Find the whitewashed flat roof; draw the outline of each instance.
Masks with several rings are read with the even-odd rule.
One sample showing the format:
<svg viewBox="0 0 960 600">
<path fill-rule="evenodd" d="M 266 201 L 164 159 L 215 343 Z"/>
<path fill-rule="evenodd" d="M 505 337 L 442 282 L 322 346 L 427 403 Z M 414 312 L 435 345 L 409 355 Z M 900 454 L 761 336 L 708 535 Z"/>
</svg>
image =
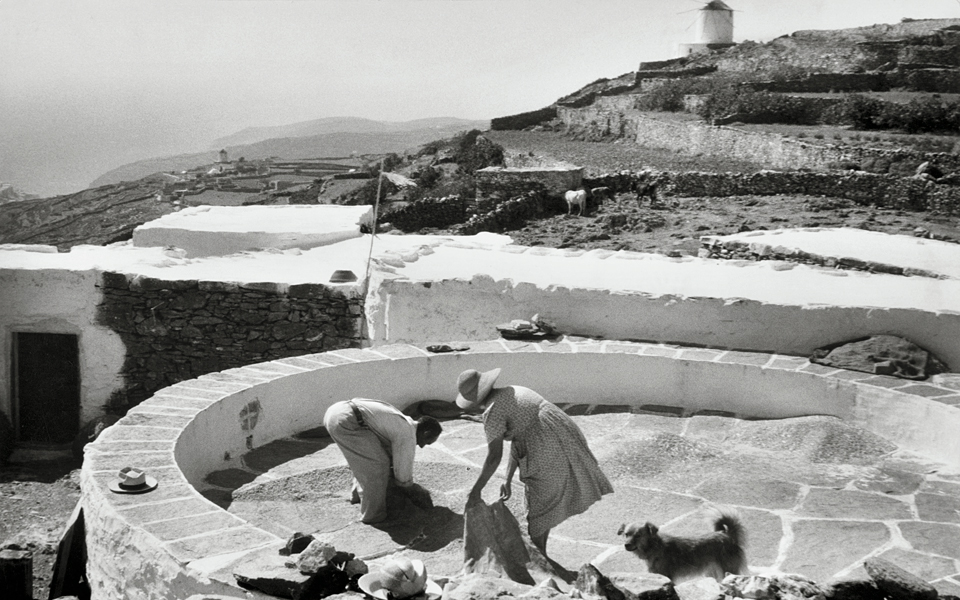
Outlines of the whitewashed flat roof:
<svg viewBox="0 0 960 600">
<path fill-rule="evenodd" d="M 373 222 L 373 210 L 370 206 L 311 205 L 275 205 L 271 206 L 198 206 L 169 214 L 135 228 L 133 235 L 133 244 L 138 247 L 171 246 L 183 249 L 189 257 L 223 256 L 265 248 L 286 249 L 304 249 L 333 244 L 361 236 L 361 226 Z"/>
<path fill-rule="evenodd" d="M 728 261 L 694 258 L 669 258 L 661 255 L 630 252 L 563 250 L 512 245 L 508 236 L 483 233 L 466 237 L 377 234 L 371 252 L 379 265 L 413 281 L 467 280 L 483 277 L 546 288 L 609 290 L 613 293 L 637 293 L 654 297 L 748 299 L 766 303 L 807 306 L 849 306 L 914 309 L 960 313 L 960 279 L 938 279 L 835 270 L 777 261 Z M 232 282 L 327 283 L 335 270 L 352 270 L 362 282 L 371 250 L 370 234 L 314 248 L 252 251 L 217 257 L 189 258 L 178 249 L 138 248 L 127 243 L 109 246 L 79 246 L 66 253 L 51 253 L 49 247 L 0 246 L 0 269 L 109 270 L 171 280 L 199 280 Z M 749 240 L 777 240 L 778 245 L 795 245 L 807 251 L 892 261 L 943 273 L 960 264 L 957 244 L 847 229 L 770 232 L 743 238 Z"/>
<path fill-rule="evenodd" d="M 352 270 L 361 280 L 366 272 L 367 258 L 371 251 L 371 236 L 367 235 L 312 249 L 265 250 L 242 252 L 226 256 L 188 258 L 183 251 L 175 248 L 137 247 L 128 242 L 106 246 L 76 246 L 69 251 L 58 253 L 53 246 L 0 245 L 0 269 L 89 271 L 96 270 L 142 275 L 165 280 L 200 280 L 245 283 L 258 282 L 295 283 L 326 283 L 335 270 Z M 379 234 L 373 240 L 373 256 L 413 257 L 420 246 L 435 246 L 453 238 L 437 236 Z M 510 243 L 510 237 L 489 233 L 461 238 L 483 246 L 494 247 Z"/>
<path fill-rule="evenodd" d="M 275 233 L 294 232 L 304 234 L 317 234 L 356 229 L 360 224 L 369 222 L 372 216 L 372 206 L 313 205 L 231 206 L 200 206 L 186 208 L 140 225 L 136 230 L 161 229 L 174 229 L 206 232 Z"/>
</svg>

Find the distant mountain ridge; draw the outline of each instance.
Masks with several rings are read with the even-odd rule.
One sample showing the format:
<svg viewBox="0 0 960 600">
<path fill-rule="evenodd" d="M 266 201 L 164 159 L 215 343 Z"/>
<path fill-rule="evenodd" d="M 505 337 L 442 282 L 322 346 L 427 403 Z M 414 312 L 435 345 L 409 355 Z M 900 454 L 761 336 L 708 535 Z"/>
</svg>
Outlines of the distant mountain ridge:
<svg viewBox="0 0 960 600">
<path fill-rule="evenodd" d="M 475 128 L 477 123 L 487 122 L 447 117 L 427 118 L 401 122 L 379 121 L 355 117 L 330 117 L 284 125 L 272 126 L 249 127 L 240 131 L 213 141 L 210 146 L 213 151 L 230 146 L 246 145 L 273 138 L 307 137 L 333 133 L 390 133 L 434 129 L 446 131 L 453 129 L 457 131 Z"/>
<path fill-rule="evenodd" d="M 348 117 L 337 117 L 274 127 L 249 128 L 215 141 L 222 142 L 247 139 L 255 141 L 243 143 L 216 143 L 209 152 L 192 153 L 147 159 L 124 165 L 103 174 L 90 184 L 91 188 L 127 181 L 134 181 L 157 172 L 180 171 L 216 162 L 219 149 L 226 149 L 232 160 L 242 157 L 249 160 L 276 157 L 288 159 L 322 157 L 343 157 L 355 152 L 359 154 L 374 154 L 404 151 L 435 140 L 451 137 L 461 131 L 473 129 L 489 130 L 489 121 L 451 118 L 434 118 L 395 123 Z M 276 132 L 285 131 L 294 134 L 322 130 L 326 128 L 341 130 L 312 134 L 271 137 Z"/>
</svg>

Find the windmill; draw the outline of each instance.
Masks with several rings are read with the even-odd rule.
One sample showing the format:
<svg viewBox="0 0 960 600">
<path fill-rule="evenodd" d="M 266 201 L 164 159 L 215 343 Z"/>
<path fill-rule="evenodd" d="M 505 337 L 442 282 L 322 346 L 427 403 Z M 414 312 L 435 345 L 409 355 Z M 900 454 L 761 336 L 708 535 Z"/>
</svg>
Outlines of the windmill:
<svg viewBox="0 0 960 600">
<path fill-rule="evenodd" d="M 692 43 L 686 43 L 680 44 L 680 56 L 687 56 L 694 53 L 733 46 L 733 10 L 722 0 L 710 0 L 699 9 L 697 21 L 697 40 Z"/>
</svg>

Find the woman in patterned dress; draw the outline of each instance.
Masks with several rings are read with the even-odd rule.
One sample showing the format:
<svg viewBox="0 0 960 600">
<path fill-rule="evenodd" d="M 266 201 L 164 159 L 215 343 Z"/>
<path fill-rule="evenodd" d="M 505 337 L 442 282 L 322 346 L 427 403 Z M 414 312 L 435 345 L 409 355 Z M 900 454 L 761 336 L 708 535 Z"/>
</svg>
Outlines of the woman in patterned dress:
<svg viewBox="0 0 960 600">
<path fill-rule="evenodd" d="M 483 373 L 473 370 L 464 371 L 458 378 L 457 405 L 469 412 L 483 413 L 484 428 L 488 444 L 488 451 L 481 472 L 468 497 L 467 507 L 480 502 L 482 490 L 501 463 L 504 439 L 512 443 L 506 481 L 501 487 L 501 501 L 511 497 L 511 483 L 515 471 L 519 468 L 521 481 L 525 484 L 528 530 L 532 542 L 546 557 L 546 543 L 550 530 L 571 516 L 582 513 L 605 494 L 613 492 L 611 484 L 601 470 L 580 429 L 567 414 L 532 390 L 521 386 L 493 387 L 501 369 L 496 369 Z"/>
</svg>

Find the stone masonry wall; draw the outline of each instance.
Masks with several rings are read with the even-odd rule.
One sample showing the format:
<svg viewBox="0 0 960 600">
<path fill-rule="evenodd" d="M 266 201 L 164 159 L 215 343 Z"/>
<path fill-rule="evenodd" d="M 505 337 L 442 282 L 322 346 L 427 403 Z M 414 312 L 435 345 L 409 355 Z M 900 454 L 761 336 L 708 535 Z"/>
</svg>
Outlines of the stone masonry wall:
<svg viewBox="0 0 960 600">
<path fill-rule="evenodd" d="M 882 91 L 889 89 L 886 73 L 814 73 L 802 79 L 785 81 L 771 81 L 750 83 L 749 87 L 757 91 L 765 91 L 782 93 L 815 92 L 833 91 L 840 92 L 859 92 Z"/>
<path fill-rule="evenodd" d="M 518 228 L 528 220 L 539 216 L 550 210 L 557 211 L 560 201 L 540 191 L 531 191 L 519 196 L 502 202 L 495 206 L 492 210 L 474 215 L 464 223 L 453 229 L 457 235 L 473 235 L 482 231 L 499 232 Z"/>
<path fill-rule="evenodd" d="M 950 214 L 960 211 L 960 186 L 940 184 L 921 177 L 900 177 L 855 171 L 829 173 L 765 171 L 750 174 L 694 172 L 662 172 L 652 174 L 662 193 L 684 197 L 720 197 L 754 195 L 797 195 L 822 196 L 852 200 L 858 204 L 912 210 L 930 210 Z M 628 172 L 601 175 L 583 180 L 586 187 L 606 186 L 616 193 L 630 191 L 633 181 L 651 176 Z"/>
<path fill-rule="evenodd" d="M 609 136 L 622 137 L 628 139 L 637 139 L 639 133 L 638 126 L 639 122 L 632 112 L 636 107 L 639 95 L 627 95 L 621 96 L 600 98 L 590 106 L 578 109 L 563 107 L 558 107 L 558 118 L 570 129 L 583 132 L 586 136 L 592 139 L 597 139 Z"/>
<path fill-rule="evenodd" d="M 562 197 L 565 191 L 578 188 L 581 184 L 583 173 L 582 167 L 544 169 L 528 168 L 510 168 L 491 167 L 475 171 L 477 195 L 477 212 L 480 213 L 492 210 L 501 203 L 509 199 L 524 195 L 530 192 L 538 192 L 553 196 Z"/>
<path fill-rule="evenodd" d="M 960 47 L 953 45 L 945 46 L 909 46 L 901 49 L 898 58 L 898 62 L 904 64 L 921 64 L 945 66 L 953 67 L 960 66 Z"/>
<path fill-rule="evenodd" d="M 443 228 L 458 223 L 462 223 L 466 218 L 467 202 L 458 195 L 440 198 L 423 198 L 396 210 L 391 211 L 383 216 L 383 220 L 392 224 L 399 229 L 405 232 L 417 231 L 423 228 L 430 227 Z"/>
<path fill-rule="evenodd" d="M 814 254 L 795 249 L 779 248 L 775 246 L 764 246 L 756 247 L 752 244 L 741 241 L 724 240 L 715 236 L 702 236 L 699 258 L 760 261 L 764 260 L 785 261 L 844 270 L 850 270 L 898 275 L 928 277 L 945 280 L 949 277 L 928 270 L 912 268 L 906 268 L 879 262 L 862 260 L 848 257 L 833 257 Z"/>
<path fill-rule="evenodd" d="M 271 283 L 242 284 L 202 281 L 167 281 L 139 276 L 131 279 L 120 273 L 104 272 L 102 283 L 103 299 L 97 310 L 97 321 L 120 335 L 126 347 L 126 355 L 122 372 L 127 386 L 111 398 L 108 409 L 116 413 L 136 405 L 161 388 L 209 373 L 280 358 L 346 348 L 363 346 L 363 298 L 358 294 L 348 294 L 320 284 L 300 284 L 287 286 Z"/>
<path fill-rule="evenodd" d="M 936 93 L 960 93 L 960 72 L 956 69 L 920 68 L 918 69 L 905 69 L 892 74 L 888 78 L 892 87 L 900 87 L 916 91 Z"/>
<path fill-rule="evenodd" d="M 692 154 L 720 155 L 765 164 L 777 169 L 826 168 L 838 162 L 861 162 L 869 160 L 913 161 L 917 163 L 929 161 L 946 171 L 960 170 L 960 155 L 941 153 L 928 153 L 905 150 L 889 150 L 808 143 L 774 134 L 744 131 L 729 127 L 708 125 L 701 122 L 682 122 L 651 117 L 609 101 L 581 109 L 559 108 L 558 115 L 571 134 L 623 136 L 641 145 L 661 148 Z M 626 105 L 636 100 L 628 95 L 622 102 Z"/>
<path fill-rule="evenodd" d="M 910 177 L 900 177 L 853 171 L 837 173 L 786 172 L 764 171 L 750 174 L 712 173 L 676 173 L 668 178 L 667 190 L 677 195 L 690 196 L 776 195 L 780 194 L 822 196 L 850 199 L 859 204 L 911 210 L 935 210 L 948 213 L 960 210 L 960 188 L 950 185 L 941 185 L 922 178 Z"/>
<path fill-rule="evenodd" d="M 756 162 L 782 169 L 825 168 L 834 163 L 846 161 L 860 162 L 871 159 L 913 160 L 917 162 L 931 161 L 942 169 L 949 171 L 960 169 L 960 156 L 944 153 L 927 153 L 903 150 L 894 151 L 870 148 L 812 144 L 772 134 L 741 131 L 733 128 L 712 126 L 699 122 L 682 122 L 662 120 L 636 113 L 628 114 L 624 118 L 635 120 L 638 133 L 636 140 L 639 144 L 685 152 L 691 154 L 723 155 Z"/>
</svg>

